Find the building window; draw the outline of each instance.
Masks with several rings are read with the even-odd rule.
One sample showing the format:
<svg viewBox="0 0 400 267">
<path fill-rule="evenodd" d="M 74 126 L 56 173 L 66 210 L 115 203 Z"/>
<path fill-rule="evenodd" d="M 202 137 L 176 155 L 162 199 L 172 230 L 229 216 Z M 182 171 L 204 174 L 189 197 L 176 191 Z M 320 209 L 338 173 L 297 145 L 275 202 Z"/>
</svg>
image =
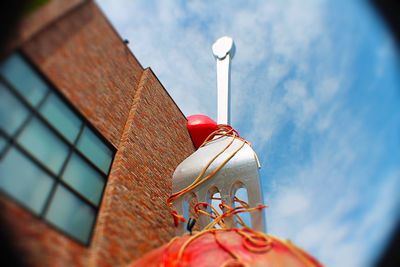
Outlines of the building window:
<svg viewBox="0 0 400 267">
<path fill-rule="evenodd" d="M 86 120 L 70 107 L 66 102 L 33 68 L 20 53 L 14 53 L 0 64 L 0 190 L 39 217 L 71 237 L 83 243 L 88 244 L 90 239 L 115 150 L 88 124 Z"/>
</svg>

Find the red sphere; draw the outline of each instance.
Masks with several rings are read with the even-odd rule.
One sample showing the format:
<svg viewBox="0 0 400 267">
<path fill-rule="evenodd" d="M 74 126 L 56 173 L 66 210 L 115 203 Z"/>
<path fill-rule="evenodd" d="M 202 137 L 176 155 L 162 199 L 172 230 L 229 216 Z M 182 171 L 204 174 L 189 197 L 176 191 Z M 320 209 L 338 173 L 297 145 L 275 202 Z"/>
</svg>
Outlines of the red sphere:
<svg viewBox="0 0 400 267">
<path fill-rule="evenodd" d="M 201 232 L 191 236 L 186 235 L 172 240 L 167 244 L 147 254 L 142 258 L 130 265 L 130 267 L 157 267 L 161 266 L 166 267 L 187 267 L 191 266 L 200 267 L 216 267 L 220 266 L 231 267 L 248 266 L 279 267 L 283 266 L 298 267 L 323 267 L 318 261 L 308 254 L 288 241 L 284 241 L 275 237 L 263 234 L 255 234 L 251 230 L 245 229 L 215 229 L 210 231 Z"/>
<path fill-rule="evenodd" d="M 209 135 L 218 129 L 218 126 L 216 122 L 207 116 L 198 114 L 200 115 L 192 115 L 187 117 L 187 128 L 188 130 L 194 145 L 196 149 L 200 147 Z"/>
</svg>

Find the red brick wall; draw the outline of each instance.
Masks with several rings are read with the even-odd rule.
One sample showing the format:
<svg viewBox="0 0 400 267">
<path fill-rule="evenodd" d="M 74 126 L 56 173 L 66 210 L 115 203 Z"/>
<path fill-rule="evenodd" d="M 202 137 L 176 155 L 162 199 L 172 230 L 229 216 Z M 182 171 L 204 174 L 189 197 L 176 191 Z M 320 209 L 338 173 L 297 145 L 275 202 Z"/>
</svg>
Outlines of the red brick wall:
<svg viewBox="0 0 400 267">
<path fill-rule="evenodd" d="M 86 247 L 66 237 L 0 194 L 0 204 L 17 243 L 31 266 L 124 266 L 144 253 L 168 241 L 174 234 L 171 218 L 164 201 L 171 192 L 171 177 L 176 166 L 194 150 L 192 143 L 186 129 L 186 119 L 150 69 L 143 69 L 92 1 L 88 1 L 69 11 L 44 28 L 22 45 L 21 49 L 37 67 L 55 86 L 115 147 L 117 151 L 108 181 L 90 247 Z"/>
<path fill-rule="evenodd" d="M 168 95 L 151 70 L 147 68 L 143 74 L 121 139 L 120 148 L 115 158 L 113 167 L 106 190 L 106 194 L 111 197 L 104 199 L 102 206 L 102 214 L 98 222 L 94 239 L 94 257 L 93 266 L 122 266 L 139 257 L 148 251 L 168 241 L 174 234 L 171 217 L 166 206 L 166 198 L 171 194 L 171 177 L 176 166 L 185 158 L 193 152 L 193 146 L 186 130 L 186 120 Z"/>
<path fill-rule="evenodd" d="M 44 29 L 21 47 L 37 66 L 51 81 L 90 121 L 111 143 L 117 146 L 132 102 L 136 87 L 139 81 L 143 69 L 127 47 L 122 41 L 93 2 L 89 1 L 64 15 L 65 16 Z"/>
<path fill-rule="evenodd" d="M 10 232 L 12 241 L 11 244 L 17 248 L 17 254 L 21 254 L 20 256 L 23 261 L 28 267 L 51 266 L 87 266 L 88 258 L 91 253 L 89 249 L 71 240 L 38 219 L 33 215 L 10 200 L 5 196 L 0 193 L 0 204 L 3 220 L 0 226 L 9 228 L 6 232 Z M 4 239 L 2 241 L 4 246 Z"/>
</svg>

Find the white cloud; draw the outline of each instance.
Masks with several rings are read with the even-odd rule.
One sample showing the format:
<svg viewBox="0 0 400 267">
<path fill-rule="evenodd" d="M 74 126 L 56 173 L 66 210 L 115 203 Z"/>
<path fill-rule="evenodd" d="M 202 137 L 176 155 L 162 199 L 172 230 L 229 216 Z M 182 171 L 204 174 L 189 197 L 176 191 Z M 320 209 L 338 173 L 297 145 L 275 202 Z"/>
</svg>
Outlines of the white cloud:
<svg viewBox="0 0 400 267">
<path fill-rule="evenodd" d="M 251 98 L 261 92 L 245 85 L 251 76 L 255 79 L 266 79 L 258 74 L 258 69 L 274 56 L 282 57 L 281 62 L 276 62 L 275 67 L 271 65 L 268 70 L 271 79 L 279 80 L 279 70 L 282 75 L 292 67 L 294 59 L 298 65 L 303 64 L 306 57 L 299 57 L 303 51 L 308 53 L 310 41 L 320 34 L 320 12 L 321 4 L 316 5 L 314 1 L 299 1 L 272 2 L 250 1 L 245 4 L 235 3 L 228 1 L 217 2 L 191 1 L 183 5 L 176 1 L 121 1 L 117 4 L 113 1 L 102 0 L 98 2 L 123 36 L 131 41 L 130 46 L 135 54 L 145 67 L 150 65 L 185 114 L 203 113 L 216 117 L 216 94 L 215 65 L 210 48 L 212 43 L 217 37 L 227 34 L 234 37 L 237 48 L 237 53 L 233 62 L 233 67 L 236 72 L 232 72 L 233 86 L 233 121 L 240 119 L 242 111 L 254 102 Z M 268 84 L 264 84 L 265 92 Z M 258 10 L 263 12 L 253 12 Z"/>
<path fill-rule="evenodd" d="M 310 206 L 310 199 L 303 192 L 299 192 L 292 188 L 290 190 L 286 190 L 280 194 L 280 198 L 276 201 L 274 205 L 274 209 L 280 211 L 280 216 L 284 217 L 297 216 L 302 216 L 304 213 Z"/>
<path fill-rule="evenodd" d="M 288 112 L 292 112 L 294 115 L 294 120 L 298 128 L 304 127 L 304 124 L 308 122 L 313 116 L 317 110 L 317 105 L 313 98 L 310 97 L 305 85 L 303 81 L 299 80 L 290 80 L 284 83 L 285 94 L 282 101 L 286 104 L 289 109 Z"/>
<path fill-rule="evenodd" d="M 397 190 L 400 186 L 400 168 L 394 169 L 378 178 L 371 176 L 379 167 L 379 160 L 384 152 L 381 145 L 386 137 L 384 130 L 374 137 L 374 142 L 359 133 L 366 132 L 366 124 L 356 116 L 347 114 L 347 121 L 343 124 L 332 125 L 324 135 L 324 143 L 319 142 L 313 149 L 310 160 L 295 165 L 282 167 L 280 171 L 276 174 L 277 180 L 274 187 L 266 197 L 266 201 L 270 207 L 268 213 L 269 232 L 290 238 L 301 246 L 306 248 L 329 266 L 369 266 L 378 255 L 388 237 L 389 231 L 398 215 L 399 204 Z"/>
</svg>

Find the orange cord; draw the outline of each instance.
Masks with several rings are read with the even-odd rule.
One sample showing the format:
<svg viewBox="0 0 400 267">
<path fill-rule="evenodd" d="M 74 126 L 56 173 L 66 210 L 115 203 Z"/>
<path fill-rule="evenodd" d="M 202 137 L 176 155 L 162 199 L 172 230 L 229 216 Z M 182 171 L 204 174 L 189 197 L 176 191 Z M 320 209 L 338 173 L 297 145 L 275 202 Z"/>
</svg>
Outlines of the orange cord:
<svg viewBox="0 0 400 267">
<path fill-rule="evenodd" d="M 213 177 L 220 169 L 224 167 L 229 160 L 234 157 L 239 150 L 243 148 L 247 141 L 239 137 L 238 133 L 234 129 L 229 126 L 225 125 L 218 125 L 219 128 L 208 136 L 201 146 L 203 146 L 210 142 L 226 136 L 233 136 L 232 140 L 216 155 L 209 161 L 196 178 L 189 186 L 171 195 L 167 200 L 167 205 L 171 210 L 171 214 L 173 217 L 175 226 L 178 226 L 180 221 L 182 222 L 186 222 L 185 218 L 172 209 L 172 205 L 174 201 L 178 198 L 191 191 Z M 244 142 L 226 159 L 214 170 L 209 174 L 207 176 L 203 177 L 205 173 L 211 164 L 223 153 L 231 146 L 235 139 L 239 139 Z"/>
<path fill-rule="evenodd" d="M 194 212 L 199 215 L 210 217 L 212 221 L 200 231 L 189 237 L 180 248 L 175 262 L 178 266 L 187 248 L 193 241 L 210 232 L 214 237 L 217 244 L 233 258 L 225 263 L 227 264 L 233 262 L 246 266 L 237 255 L 219 241 L 217 232 L 232 231 L 237 232 L 242 238 L 244 247 L 253 253 L 267 253 L 272 247 L 272 241 L 276 241 L 285 244 L 291 252 L 298 256 L 304 262 L 305 266 L 315 266 L 312 261 L 305 256 L 303 252 L 297 251 L 295 246 L 288 242 L 283 241 L 275 237 L 250 229 L 239 215 L 239 213 L 260 211 L 268 206 L 259 204 L 257 207 L 249 207 L 248 203 L 234 196 L 233 202 L 241 205 L 234 207 L 230 207 L 219 198 L 211 198 L 217 200 L 221 200 L 219 207 L 223 212 L 221 215 L 211 204 L 204 202 L 199 202 L 194 207 Z M 238 133 L 233 128 L 228 125 L 218 125 L 218 129 L 209 135 L 200 147 L 207 145 L 209 143 L 227 136 L 233 137 L 231 141 L 215 156 L 209 161 L 196 178 L 189 186 L 171 195 L 167 200 L 167 204 L 171 211 L 174 221 L 175 226 L 178 226 L 180 222 L 186 222 L 185 218 L 172 208 L 175 200 L 180 197 L 191 191 L 213 177 L 221 168 L 225 166 L 228 161 L 235 156 L 238 151 L 248 142 L 240 137 Z M 225 160 L 214 170 L 208 176 L 203 177 L 210 165 L 223 153 L 231 146 L 235 139 L 239 139 L 244 142 Z M 237 218 L 237 223 L 244 228 L 235 228 L 229 229 L 223 220 L 230 217 Z M 165 258 L 169 248 L 177 238 L 173 238 L 168 244 L 163 256 Z M 220 228 L 215 228 L 217 224 Z M 209 208 L 210 212 L 205 211 Z"/>
</svg>

